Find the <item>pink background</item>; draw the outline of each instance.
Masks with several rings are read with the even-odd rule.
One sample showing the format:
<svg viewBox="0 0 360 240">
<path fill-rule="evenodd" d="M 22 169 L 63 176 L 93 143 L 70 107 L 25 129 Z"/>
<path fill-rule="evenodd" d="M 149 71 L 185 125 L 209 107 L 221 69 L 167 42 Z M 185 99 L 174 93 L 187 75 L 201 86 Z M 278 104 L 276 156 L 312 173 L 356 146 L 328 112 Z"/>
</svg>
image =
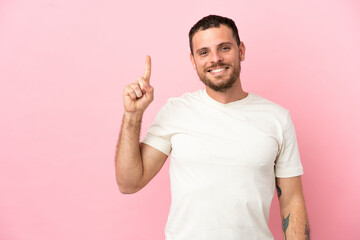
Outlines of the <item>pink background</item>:
<svg viewBox="0 0 360 240">
<path fill-rule="evenodd" d="M 238 25 L 240 37 L 247 47 L 246 59 L 242 66 L 242 81 L 245 90 L 259 94 L 289 109 L 295 125 L 304 169 L 303 184 L 312 231 L 312 239 L 360 239 L 360 217 L 359 148 L 360 98 L 358 94 L 360 87 L 360 7 L 358 0 L 256 1 L 146 1 L 121 1 L 109 0 L 99 1 L 1 0 L 0 5 L 0 240 L 126 239 L 145 240 L 164 239 L 164 230 L 170 203 L 168 172 L 168 162 L 148 186 L 136 195 L 121 195 L 117 188 L 114 171 L 114 153 L 122 117 L 122 88 L 143 73 L 145 54 L 151 54 L 153 61 L 152 84 L 155 89 L 155 100 L 144 116 L 142 137 L 158 111 L 167 99 L 203 87 L 190 63 L 187 33 L 196 21 L 209 14 L 219 14 L 233 18 Z M 269 224 L 276 239 L 281 239 L 281 224 L 278 202 L 274 197 Z"/>
</svg>

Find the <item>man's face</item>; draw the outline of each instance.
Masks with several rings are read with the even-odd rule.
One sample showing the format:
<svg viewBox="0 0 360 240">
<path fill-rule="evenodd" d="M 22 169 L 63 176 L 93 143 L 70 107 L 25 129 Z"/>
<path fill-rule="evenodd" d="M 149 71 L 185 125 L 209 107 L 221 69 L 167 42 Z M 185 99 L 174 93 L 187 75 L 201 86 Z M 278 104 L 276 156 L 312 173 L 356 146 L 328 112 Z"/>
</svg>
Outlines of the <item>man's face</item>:
<svg viewBox="0 0 360 240">
<path fill-rule="evenodd" d="M 243 59 L 245 49 L 242 43 L 240 49 L 237 45 L 231 29 L 224 25 L 220 25 L 217 29 L 216 27 L 196 32 L 192 39 L 193 45 L 193 55 L 191 55 L 191 60 L 197 72 L 199 77 L 204 84 L 215 91 L 224 92 L 233 86 L 233 85 L 239 78 L 241 68 L 240 63 Z"/>
</svg>

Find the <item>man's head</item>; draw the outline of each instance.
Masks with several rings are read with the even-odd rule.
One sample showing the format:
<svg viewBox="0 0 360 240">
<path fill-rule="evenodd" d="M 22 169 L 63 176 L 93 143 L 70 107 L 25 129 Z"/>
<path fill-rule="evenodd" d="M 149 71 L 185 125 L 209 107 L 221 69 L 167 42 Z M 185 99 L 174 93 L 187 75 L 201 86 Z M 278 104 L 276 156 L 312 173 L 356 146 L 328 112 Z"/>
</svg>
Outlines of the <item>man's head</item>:
<svg viewBox="0 0 360 240">
<path fill-rule="evenodd" d="M 196 70 L 200 79 L 206 86 L 215 91 L 220 92 L 224 92 L 231 88 L 239 79 L 241 67 L 240 62 L 244 60 L 245 50 L 244 44 L 240 41 L 235 23 L 230 19 L 218 16 L 211 15 L 202 19 L 192 27 L 189 33 L 189 37 L 191 52 L 190 56 L 194 67 Z"/>
</svg>

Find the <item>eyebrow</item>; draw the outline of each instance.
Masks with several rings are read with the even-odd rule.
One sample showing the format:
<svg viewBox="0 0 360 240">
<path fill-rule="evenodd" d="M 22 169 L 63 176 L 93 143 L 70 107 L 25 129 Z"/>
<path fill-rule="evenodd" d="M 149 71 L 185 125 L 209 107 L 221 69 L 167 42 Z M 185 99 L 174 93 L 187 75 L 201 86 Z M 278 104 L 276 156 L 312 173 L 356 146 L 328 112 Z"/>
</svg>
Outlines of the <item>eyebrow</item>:
<svg viewBox="0 0 360 240">
<path fill-rule="evenodd" d="M 216 47 L 220 47 L 224 45 L 232 45 L 233 47 L 233 43 L 229 42 L 223 42 L 217 45 L 219 46 Z M 195 52 L 198 54 L 202 51 L 210 49 L 208 47 L 204 47 L 199 49 Z"/>
<path fill-rule="evenodd" d="M 221 43 L 218 45 L 219 47 L 225 45 L 233 45 L 233 43 L 229 42 L 225 42 Z"/>
</svg>

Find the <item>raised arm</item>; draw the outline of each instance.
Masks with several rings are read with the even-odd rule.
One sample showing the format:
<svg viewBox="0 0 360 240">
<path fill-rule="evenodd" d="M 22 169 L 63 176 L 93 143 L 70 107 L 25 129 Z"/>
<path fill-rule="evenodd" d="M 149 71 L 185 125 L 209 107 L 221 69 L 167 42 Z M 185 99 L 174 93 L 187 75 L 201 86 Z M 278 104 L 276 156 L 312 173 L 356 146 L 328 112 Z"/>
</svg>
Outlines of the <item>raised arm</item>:
<svg viewBox="0 0 360 240">
<path fill-rule="evenodd" d="M 296 177 L 284 178 L 276 178 L 276 186 L 279 200 L 280 204 L 280 209 L 282 220 L 282 228 L 285 240 L 310 240 L 310 229 L 308 220 L 306 210 L 305 202 L 302 189 L 301 179 L 300 175 Z"/>
<path fill-rule="evenodd" d="M 117 182 L 120 192 L 126 194 L 135 193 L 145 186 L 159 171 L 167 159 L 167 155 L 156 149 L 148 145 L 139 143 L 141 122 L 144 112 L 151 102 L 152 102 L 154 89 L 150 86 L 151 64 L 151 60 L 148 55 L 145 62 L 145 69 L 144 76 L 139 78 L 134 82 L 125 87 L 123 97 L 124 109 L 124 113 L 122 125 L 116 151 L 115 161 L 116 177 Z"/>
</svg>

